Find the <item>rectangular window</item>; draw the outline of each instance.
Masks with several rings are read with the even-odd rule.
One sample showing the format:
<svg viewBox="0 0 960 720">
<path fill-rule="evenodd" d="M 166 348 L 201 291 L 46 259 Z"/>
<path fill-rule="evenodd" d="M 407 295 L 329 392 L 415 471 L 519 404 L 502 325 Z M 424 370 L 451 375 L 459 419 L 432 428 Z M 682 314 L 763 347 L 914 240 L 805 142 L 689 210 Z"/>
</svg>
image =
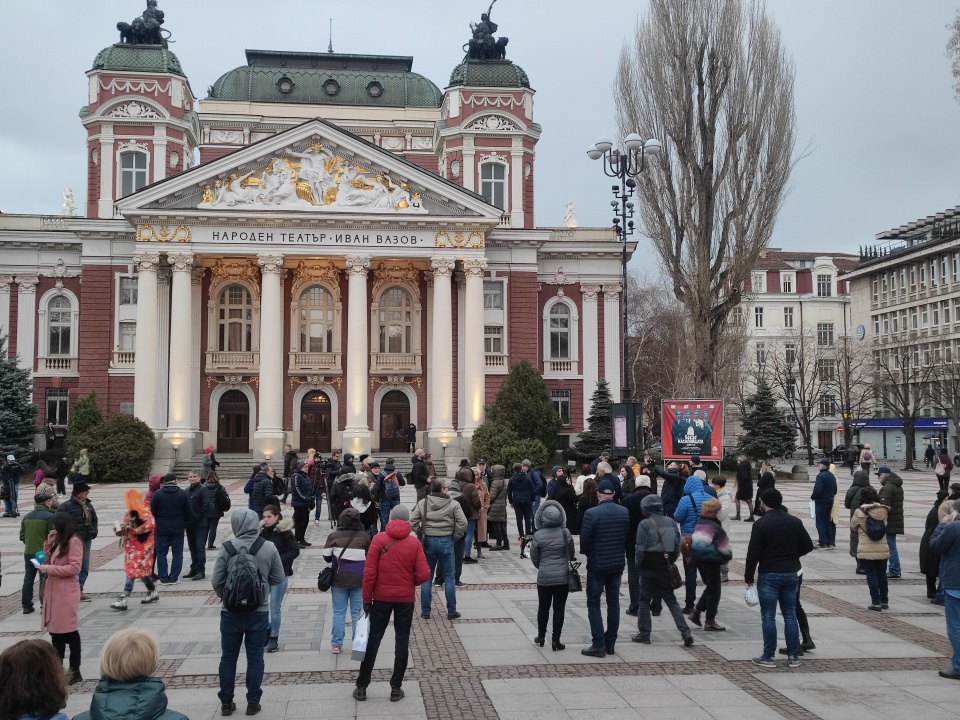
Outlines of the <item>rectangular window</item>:
<svg viewBox="0 0 960 720">
<path fill-rule="evenodd" d="M 486 354 L 503 354 L 503 328 L 499 326 L 484 326 L 484 350 Z"/>
<path fill-rule="evenodd" d="M 921 290 L 926 289 L 926 267 L 924 263 L 920 263 L 919 268 L 919 285 Z"/>
<path fill-rule="evenodd" d="M 785 362 L 788 368 L 793 366 L 796 362 L 796 343 L 785 343 L 784 347 L 785 355 Z"/>
<path fill-rule="evenodd" d="M 147 154 L 140 152 L 126 152 L 121 154 L 120 176 L 120 196 L 125 197 L 141 189 L 147 185 Z"/>
<path fill-rule="evenodd" d="M 764 307 L 755 307 L 755 328 L 764 328 Z"/>
<path fill-rule="evenodd" d="M 484 301 L 484 309 L 503 309 L 503 283 L 498 281 L 483 281 Z"/>
<path fill-rule="evenodd" d="M 909 269 L 910 285 L 910 292 L 916 292 L 916 265 L 911 265 Z"/>
<path fill-rule="evenodd" d="M 69 403 L 68 390 L 64 388 L 48 388 L 46 391 L 46 422 L 59 426 L 68 424 L 68 411 Z"/>
<path fill-rule="evenodd" d="M 831 297 L 833 293 L 832 290 L 832 276 L 828 274 L 817 275 L 817 297 Z"/>
<path fill-rule="evenodd" d="M 931 303 L 932 315 L 932 326 L 936 326 L 940 324 L 939 319 L 940 314 L 939 311 L 939 303 Z"/>
<path fill-rule="evenodd" d="M 818 345 L 828 347 L 832 347 L 834 344 L 834 323 L 818 323 L 817 328 Z"/>
<path fill-rule="evenodd" d="M 956 282 L 960 282 L 960 253 L 954 253 L 952 257 L 952 281 L 956 283 Z"/>
<path fill-rule="evenodd" d="M 138 296 L 137 288 L 138 286 L 138 281 L 136 277 L 120 277 L 120 305 L 136 305 Z"/>
<path fill-rule="evenodd" d="M 960 298 L 954 298 L 953 303 L 953 317 L 955 323 L 960 322 Z"/>
<path fill-rule="evenodd" d="M 836 371 L 836 362 L 832 359 L 820 359 L 818 362 L 818 371 L 820 380 L 824 382 L 832 381 L 835 379 Z"/>
<path fill-rule="evenodd" d="M 136 322 L 119 322 L 119 350 L 131 352 L 135 350 L 136 330 Z"/>
<path fill-rule="evenodd" d="M 550 392 L 553 405 L 565 426 L 571 424 L 571 392 L 568 390 L 554 390 Z"/>
<path fill-rule="evenodd" d="M 753 293 L 764 293 L 764 273 L 754 273 L 751 277 L 751 289 Z"/>
<path fill-rule="evenodd" d="M 825 394 L 820 397 L 819 402 L 819 414 L 823 416 L 830 416 L 836 414 L 836 399 L 833 395 Z"/>
<path fill-rule="evenodd" d="M 944 300 L 941 304 L 942 308 L 942 319 L 944 325 L 949 325 L 950 321 L 950 305 L 949 301 Z"/>
<path fill-rule="evenodd" d="M 889 314 L 885 313 L 882 317 L 883 325 L 883 334 L 885 335 L 889 334 L 890 330 L 890 325 Z"/>
<path fill-rule="evenodd" d="M 895 312 L 892 316 L 892 333 L 899 333 L 899 328 L 898 317 Z"/>
<path fill-rule="evenodd" d="M 891 271 L 890 276 L 890 288 L 891 296 L 896 296 L 897 290 L 897 275 L 895 271 Z"/>
<path fill-rule="evenodd" d="M 794 307 L 784 307 L 784 328 L 794 328 Z"/>
<path fill-rule="evenodd" d="M 921 328 L 928 328 L 928 306 L 924 304 L 921 308 Z"/>
<path fill-rule="evenodd" d="M 876 273 L 872 277 L 872 288 L 873 302 L 875 303 L 879 301 L 879 279 Z"/>
<path fill-rule="evenodd" d="M 767 357 L 766 352 L 766 348 L 765 343 L 756 343 L 756 359 L 758 370 L 763 371 L 765 367 Z"/>
<path fill-rule="evenodd" d="M 918 330 L 918 309 L 915 307 L 910 309 L 911 323 L 911 330 Z"/>
<path fill-rule="evenodd" d="M 946 285 L 948 282 L 948 275 L 947 260 L 946 256 L 940 256 L 941 278 L 941 285 Z"/>
<path fill-rule="evenodd" d="M 930 287 L 937 287 L 937 263 L 936 259 L 930 260 Z"/>
<path fill-rule="evenodd" d="M 502 164 L 491 162 L 481 164 L 481 194 L 488 203 L 502 210 L 506 209 L 505 200 L 505 190 L 506 184 L 505 180 L 506 172 L 506 167 Z"/>
<path fill-rule="evenodd" d="M 899 278 L 900 285 L 900 292 L 901 296 L 905 295 L 907 290 L 906 285 L 906 272 L 905 268 L 900 268 L 900 280 Z"/>
<path fill-rule="evenodd" d="M 782 292 L 785 293 L 793 293 L 793 277 L 789 275 L 786 275 L 781 278 Z"/>
<path fill-rule="evenodd" d="M 793 401 L 796 396 L 796 379 L 792 377 L 788 377 L 786 384 L 786 399 L 789 401 Z"/>
</svg>

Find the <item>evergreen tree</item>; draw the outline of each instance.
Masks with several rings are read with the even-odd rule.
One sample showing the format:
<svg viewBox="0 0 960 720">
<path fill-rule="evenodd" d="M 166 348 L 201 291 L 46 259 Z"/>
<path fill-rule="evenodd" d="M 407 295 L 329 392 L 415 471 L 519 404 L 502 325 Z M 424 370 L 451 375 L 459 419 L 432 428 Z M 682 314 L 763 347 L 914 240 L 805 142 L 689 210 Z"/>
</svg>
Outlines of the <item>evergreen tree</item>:
<svg viewBox="0 0 960 720">
<path fill-rule="evenodd" d="M 33 403 L 33 385 L 30 371 L 18 366 L 15 358 L 8 358 L 6 350 L 7 336 L 0 336 L 0 454 L 13 454 L 19 458 L 28 453 L 34 445 L 34 437 L 37 430 L 37 408 Z"/>
<path fill-rule="evenodd" d="M 146 480 L 156 445 L 156 435 L 144 422 L 133 416 L 120 413 L 111 413 L 101 423 L 90 428 L 85 432 L 72 436 L 78 454 L 80 448 L 87 447 L 91 461 L 91 474 L 99 482 L 136 482 Z"/>
<path fill-rule="evenodd" d="M 87 447 L 84 437 L 93 429 L 103 424 L 103 415 L 97 403 L 96 391 L 92 391 L 88 396 L 79 399 L 74 406 L 68 425 L 66 441 L 66 457 L 72 460 L 76 458 L 83 447 Z"/>
<path fill-rule="evenodd" d="M 787 422 L 784 411 L 777 407 L 776 399 L 769 385 L 765 380 L 760 380 L 755 393 L 745 400 L 745 413 L 742 420 L 743 433 L 739 443 L 740 450 L 749 457 L 757 459 L 766 459 L 791 453 L 795 448 L 796 430 Z"/>
<path fill-rule="evenodd" d="M 590 462 L 601 454 L 605 450 L 610 450 L 612 431 L 611 420 L 612 398 L 608 382 L 604 379 L 600 379 L 591 398 L 591 407 L 587 422 L 587 428 L 581 433 L 578 441 L 574 446 L 572 454 L 579 462 Z"/>
<path fill-rule="evenodd" d="M 552 457 L 557 447 L 557 436 L 563 424 L 551 400 L 550 395 L 541 375 L 528 361 L 524 360 L 510 366 L 509 373 L 494 402 L 486 411 L 488 420 L 491 424 L 503 425 L 512 429 L 520 440 L 539 440 L 547 450 L 547 458 Z"/>
</svg>

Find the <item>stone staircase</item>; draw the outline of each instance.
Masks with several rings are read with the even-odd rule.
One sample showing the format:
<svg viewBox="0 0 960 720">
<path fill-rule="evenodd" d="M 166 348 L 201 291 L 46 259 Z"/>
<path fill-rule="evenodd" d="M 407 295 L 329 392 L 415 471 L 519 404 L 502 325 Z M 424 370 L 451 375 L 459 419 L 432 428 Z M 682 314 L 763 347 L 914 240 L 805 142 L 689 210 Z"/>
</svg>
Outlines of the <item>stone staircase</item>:
<svg viewBox="0 0 960 720">
<path fill-rule="evenodd" d="M 229 484 L 241 479 L 245 480 L 249 478 L 253 467 L 258 461 L 258 457 L 252 454 L 217 454 L 216 459 L 221 465 L 216 469 L 223 484 Z M 392 455 L 382 454 L 372 455 L 370 459 L 378 461 L 382 469 L 386 464 L 386 460 L 389 456 L 394 458 L 396 468 L 406 477 L 410 474 L 412 467 L 411 454 L 397 454 Z M 178 459 L 174 466 L 173 472 L 184 482 L 189 471 L 195 470 L 199 472 L 202 467 L 204 456 L 200 454 L 187 459 Z M 435 460 L 435 467 L 439 477 L 446 477 L 446 466 L 444 460 Z M 270 459 L 278 473 L 282 472 L 282 457 Z M 299 455 L 304 458 L 304 453 Z"/>
</svg>

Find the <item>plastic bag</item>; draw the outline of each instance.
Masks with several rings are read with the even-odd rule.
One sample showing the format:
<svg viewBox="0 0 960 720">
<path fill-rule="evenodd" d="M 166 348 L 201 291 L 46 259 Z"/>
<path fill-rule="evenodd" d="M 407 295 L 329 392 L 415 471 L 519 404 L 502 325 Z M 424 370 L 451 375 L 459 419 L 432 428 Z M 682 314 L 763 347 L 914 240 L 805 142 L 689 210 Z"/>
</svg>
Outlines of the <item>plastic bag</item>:
<svg viewBox="0 0 960 720">
<path fill-rule="evenodd" d="M 756 607 L 759 603 L 759 599 L 758 592 L 754 584 L 746 589 L 744 597 L 745 603 L 750 607 Z"/>
<path fill-rule="evenodd" d="M 354 631 L 352 644 L 351 659 L 355 661 L 364 661 L 370 630 L 370 620 L 368 615 L 361 613 L 358 617 Z"/>
<path fill-rule="evenodd" d="M 809 509 L 810 517 L 815 520 L 816 518 L 816 503 L 814 500 L 810 500 L 809 505 Z"/>
</svg>

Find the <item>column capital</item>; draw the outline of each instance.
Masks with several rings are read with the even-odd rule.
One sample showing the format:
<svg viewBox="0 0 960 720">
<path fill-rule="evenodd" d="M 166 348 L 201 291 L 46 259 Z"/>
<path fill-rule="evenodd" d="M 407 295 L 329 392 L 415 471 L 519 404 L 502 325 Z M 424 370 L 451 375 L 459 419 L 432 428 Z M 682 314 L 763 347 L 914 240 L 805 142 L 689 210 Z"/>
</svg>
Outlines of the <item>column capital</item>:
<svg viewBox="0 0 960 720">
<path fill-rule="evenodd" d="M 430 261 L 430 266 L 436 279 L 437 276 L 451 276 L 454 270 L 456 262 L 454 258 L 446 257 L 433 257 Z"/>
<path fill-rule="evenodd" d="M 194 258 L 194 254 L 189 252 L 171 252 L 167 254 L 168 262 L 173 272 L 192 272 Z"/>
<path fill-rule="evenodd" d="M 18 287 L 18 291 L 20 295 L 29 294 L 36 294 L 36 288 L 39 282 L 39 276 L 20 276 L 16 276 Z"/>
<path fill-rule="evenodd" d="M 10 285 L 14 280 L 14 276 L 10 275 L 0 275 L 0 294 L 9 294 L 10 290 Z"/>
<path fill-rule="evenodd" d="M 464 273 L 467 278 L 474 277 L 480 277 L 482 278 L 487 267 L 487 261 L 483 258 L 468 258 L 463 261 Z"/>
<path fill-rule="evenodd" d="M 580 289 L 584 300 L 589 301 L 596 301 L 601 290 L 601 286 L 597 285 L 581 285 Z"/>
<path fill-rule="evenodd" d="M 277 254 L 257 254 L 261 275 L 272 274 L 280 275 L 283 270 L 283 265 L 284 259 L 283 255 Z"/>
<path fill-rule="evenodd" d="M 622 286 L 619 284 L 615 284 L 611 285 L 604 285 L 603 290 L 606 300 L 612 301 L 617 299 L 617 296 L 622 292 Z"/>
<path fill-rule="evenodd" d="M 156 271 L 160 261 L 160 253 L 153 251 L 141 251 L 134 253 L 133 258 L 134 262 L 139 272 L 152 271 Z"/>
<path fill-rule="evenodd" d="M 155 270 L 157 278 L 158 285 L 169 285 L 172 275 L 171 269 L 168 267 L 160 267 Z"/>
<path fill-rule="evenodd" d="M 192 285 L 200 285 L 205 275 L 206 269 L 202 267 L 195 267 L 192 271 Z"/>
<path fill-rule="evenodd" d="M 371 256 L 365 255 L 349 255 L 344 258 L 349 274 L 366 275 L 371 265 Z"/>
</svg>

